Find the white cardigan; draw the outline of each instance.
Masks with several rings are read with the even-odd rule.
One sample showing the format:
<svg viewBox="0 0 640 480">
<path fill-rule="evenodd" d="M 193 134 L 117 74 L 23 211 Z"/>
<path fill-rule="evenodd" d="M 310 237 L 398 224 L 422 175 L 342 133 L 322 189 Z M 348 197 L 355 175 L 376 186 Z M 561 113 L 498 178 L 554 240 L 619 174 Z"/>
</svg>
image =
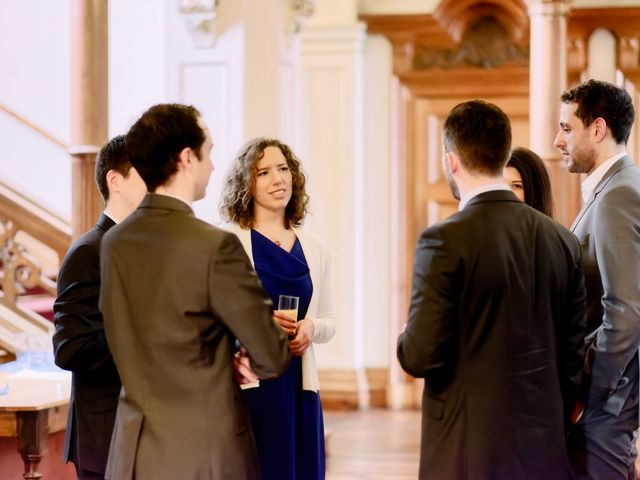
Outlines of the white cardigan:
<svg viewBox="0 0 640 480">
<path fill-rule="evenodd" d="M 310 302 L 305 319 L 311 321 L 314 326 L 314 331 L 311 344 L 302 356 L 302 389 L 318 392 L 319 388 L 319 381 L 313 346 L 313 343 L 327 343 L 335 335 L 335 322 L 332 301 L 330 275 L 330 256 L 328 248 L 320 239 L 311 233 L 301 228 L 293 228 L 294 232 L 299 240 L 309 267 L 313 290 Z M 244 229 L 234 223 L 229 229 L 238 236 L 253 266 L 254 263 L 252 252 L 251 235 L 249 229 Z"/>
</svg>

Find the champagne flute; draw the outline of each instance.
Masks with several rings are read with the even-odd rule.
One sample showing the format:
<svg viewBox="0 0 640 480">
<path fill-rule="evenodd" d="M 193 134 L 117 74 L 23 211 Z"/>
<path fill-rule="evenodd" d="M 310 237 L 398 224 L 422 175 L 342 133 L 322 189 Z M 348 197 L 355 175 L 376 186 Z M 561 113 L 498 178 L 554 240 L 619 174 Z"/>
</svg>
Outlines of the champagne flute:
<svg viewBox="0 0 640 480">
<path fill-rule="evenodd" d="M 299 297 L 295 296 L 285 295 L 280 295 L 278 301 L 278 310 L 294 319 L 295 322 L 297 322 L 298 309 L 299 301 Z M 289 336 L 294 337 L 295 333 Z"/>
</svg>

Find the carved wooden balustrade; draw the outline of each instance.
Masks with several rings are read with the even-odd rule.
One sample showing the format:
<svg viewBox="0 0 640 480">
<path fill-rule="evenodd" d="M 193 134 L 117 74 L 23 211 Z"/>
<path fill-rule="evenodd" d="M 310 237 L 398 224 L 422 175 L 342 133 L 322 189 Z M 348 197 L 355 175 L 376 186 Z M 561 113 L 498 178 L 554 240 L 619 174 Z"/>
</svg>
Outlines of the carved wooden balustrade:
<svg viewBox="0 0 640 480">
<path fill-rule="evenodd" d="M 22 333 L 37 335 L 45 334 L 50 335 L 53 331 L 53 324 L 41 315 L 25 307 L 20 301 L 21 296 L 36 290 L 50 296 L 56 296 L 56 285 L 49 275 L 56 272 L 71 240 L 71 228 L 68 222 L 44 208 L 36 204 L 7 185 L 0 182 L 0 260 L 1 264 L 0 321 L 0 347 L 9 352 L 15 353 L 19 345 L 17 334 Z M 44 272 L 44 266 L 51 262 L 51 258 L 47 259 L 46 252 L 53 252 L 53 264 L 49 272 Z"/>
</svg>

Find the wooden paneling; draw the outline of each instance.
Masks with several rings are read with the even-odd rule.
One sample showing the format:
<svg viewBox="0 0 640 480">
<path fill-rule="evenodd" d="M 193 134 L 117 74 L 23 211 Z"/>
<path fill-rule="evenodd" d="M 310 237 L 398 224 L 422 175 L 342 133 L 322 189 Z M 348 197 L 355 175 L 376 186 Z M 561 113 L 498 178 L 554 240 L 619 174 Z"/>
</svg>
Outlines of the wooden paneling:
<svg viewBox="0 0 640 480">
<path fill-rule="evenodd" d="M 441 168 L 441 131 L 443 118 L 454 105 L 462 101 L 479 98 L 496 103 L 511 117 L 513 132 L 513 146 L 529 146 L 529 64 L 521 49 L 528 48 L 529 30 L 523 23 L 523 2 L 519 0 L 492 0 L 483 3 L 482 11 L 472 12 L 472 1 L 442 1 L 435 15 L 385 15 L 360 17 L 367 24 L 369 33 L 383 34 L 391 41 L 393 58 L 391 157 L 392 251 L 392 323 L 389 335 L 395 340 L 405 321 L 410 292 L 411 270 L 416 239 L 422 229 L 446 217 L 456 210 L 456 203 L 452 198 Z M 573 9 L 568 20 L 568 85 L 576 84 L 586 68 L 588 38 L 595 28 L 608 28 L 617 39 L 618 67 L 628 80 L 627 86 L 638 103 L 637 87 L 640 83 L 640 9 L 635 8 Z M 580 175 L 567 175 L 559 156 L 547 160 L 554 191 L 567 192 L 555 206 L 555 213 L 568 224 L 581 208 Z M 393 407 L 414 405 L 417 399 L 405 385 L 414 381 L 401 371 L 393 355 L 391 361 L 389 393 Z M 497 59 L 487 47 L 497 41 L 511 45 L 508 50 L 515 53 Z M 639 128 L 636 122 L 628 150 L 638 159 L 640 155 Z M 486 29 L 471 30 L 487 21 L 487 17 L 493 18 Z M 558 119 L 547 119 L 555 124 Z"/>
<path fill-rule="evenodd" d="M 387 389 L 389 382 L 389 368 L 370 368 L 365 370 L 351 369 L 323 369 L 319 370 L 320 384 L 320 392 L 323 408 L 327 410 L 355 410 L 360 408 L 387 407 Z"/>
</svg>

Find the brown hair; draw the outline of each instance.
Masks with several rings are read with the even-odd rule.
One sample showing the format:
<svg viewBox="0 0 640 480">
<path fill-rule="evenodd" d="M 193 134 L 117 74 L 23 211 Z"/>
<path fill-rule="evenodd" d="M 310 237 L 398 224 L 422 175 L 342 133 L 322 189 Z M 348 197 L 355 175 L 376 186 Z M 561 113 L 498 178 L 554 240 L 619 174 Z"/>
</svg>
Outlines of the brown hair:
<svg viewBox="0 0 640 480">
<path fill-rule="evenodd" d="M 105 203 L 109 201 L 109 192 L 107 178 L 107 174 L 111 169 L 121 174 L 124 178 L 128 177 L 131 166 L 132 166 L 127 153 L 124 135 L 118 135 L 109 140 L 100 150 L 97 155 L 96 162 L 95 177 L 96 183 Z"/>
<path fill-rule="evenodd" d="M 508 159 L 511 146 L 511 128 L 509 119 L 505 113 L 496 105 L 479 100 L 462 103 L 453 108 L 444 122 L 443 133 L 445 150 L 449 152 L 453 151 L 459 156 L 462 164 L 469 172 L 494 175 L 502 175 L 502 171 Z"/>
<path fill-rule="evenodd" d="M 254 205 L 253 192 L 257 170 L 256 164 L 264 155 L 265 149 L 270 146 L 277 147 L 285 158 L 292 175 L 292 194 L 285 210 L 285 228 L 301 225 L 308 211 L 309 197 L 305 190 L 306 179 L 300 161 L 288 146 L 276 139 L 260 137 L 252 140 L 243 146 L 233 162 L 225 182 L 220 209 L 221 217 L 226 221 L 234 222 L 244 228 L 249 228 L 253 227 Z"/>
<path fill-rule="evenodd" d="M 617 144 L 626 144 L 628 140 L 634 120 L 634 111 L 633 100 L 627 91 L 620 87 L 606 82 L 591 79 L 561 94 L 561 101 L 566 104 L 577 103 L 575 114 L 582 122 L 585 127 L 589 126 L 599 117 L 604 119 L 607 127 L 611 130 L 613 138 Z"/>
<path fill-rule="evenodd" d="M 148 109 L 132 126 L 126 136 L 126 144 L 131 163 L 136 169 L 145 183 L 149 192 L 153 192 L 160 186 L 165 184 L 178 170 L 178 157 L 180 152 L 187 147 L 192 149 L 200 161 L 199 152 L 205 140 L 205 134 L 198 122 L 200 115 L 199 111 L 193 106 L 178 104 L 158 104 Z"/>
</svg>

